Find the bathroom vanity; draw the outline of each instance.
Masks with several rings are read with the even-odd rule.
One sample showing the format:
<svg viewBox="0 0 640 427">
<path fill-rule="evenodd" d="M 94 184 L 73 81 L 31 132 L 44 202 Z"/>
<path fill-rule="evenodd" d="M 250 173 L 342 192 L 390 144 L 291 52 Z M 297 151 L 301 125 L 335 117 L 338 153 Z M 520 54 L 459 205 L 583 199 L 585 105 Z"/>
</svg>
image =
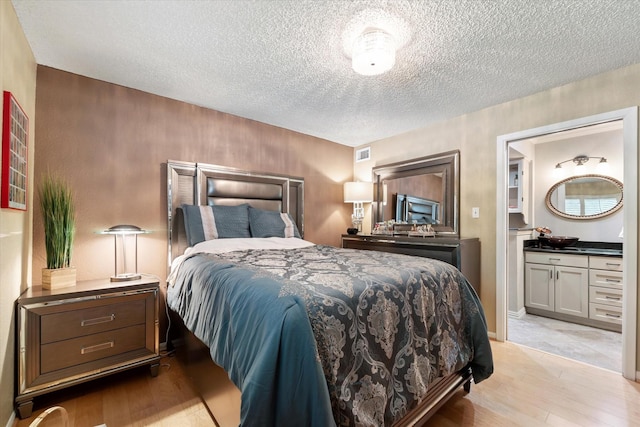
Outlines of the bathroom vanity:
<svg viewBox="0 0 640 427">
<path fill-rule="evenodd" d="M 620 332 L 622 323 L 622 298 L 623 280 L 622 243 L 578 242 L 578 245 L 560 249 L 541 247 L 538 240 L 526 240 L 524 244 L 525 270 L 525 308 L 528 313 Z"/>
</svg>

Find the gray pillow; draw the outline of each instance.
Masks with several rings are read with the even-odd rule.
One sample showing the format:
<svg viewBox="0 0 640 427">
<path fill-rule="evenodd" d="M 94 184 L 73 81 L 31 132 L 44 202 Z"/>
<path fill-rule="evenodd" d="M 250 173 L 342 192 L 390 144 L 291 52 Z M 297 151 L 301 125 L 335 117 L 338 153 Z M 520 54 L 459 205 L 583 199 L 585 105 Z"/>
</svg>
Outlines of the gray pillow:
<svg viewBox="0 0 640 427">
<path fill-rule="evenodd" d="M 244 204 L 236 206 L 205 206 L 189 205 L 183 204 L 182 207 L 184 219 L 184 223 L 187 237 L 188 245 L 192 246 L 202 241 L 220 238 L 247 238 L 251 237 L 249 225 L 248 204 Z"/>
<path fill-rule="evenodd" d="M 294 221 L 290 214 L 286 213 L 281 213 L 277 211 L 270 211 L 249 207 L 249 219 L 251 236 L 260 238 L 269 237 L 295 237 L 300 238 L 300 234 Z"/>
<path fill-rule="evenodd" d="M 249 213 L 249 204 L 242 204 L 235 206 L 212 206 L 214 216 L 219 238 L 248 238 L 252 237 L 250 232 Z"/>
</svg>

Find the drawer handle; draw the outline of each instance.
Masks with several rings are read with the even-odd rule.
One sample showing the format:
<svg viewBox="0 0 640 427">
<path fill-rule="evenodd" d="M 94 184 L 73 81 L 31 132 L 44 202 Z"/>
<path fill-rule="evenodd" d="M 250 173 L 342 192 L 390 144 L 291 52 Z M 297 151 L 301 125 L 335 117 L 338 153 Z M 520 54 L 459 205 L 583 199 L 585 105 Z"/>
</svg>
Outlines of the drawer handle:
<svg viewBox="0 0 640 427">
<path fill-rule="evenodd" d="M 607 278 L 605 281 L 609 283 L 621 283 L 621 280 L 619 279 L 611 279 Z"/>
<path fill-rule="evenodd" d="M 112 341 L 111 341 L 91 346 L 81 348 L 81 353 L 82 355 L 93 352 L 109 349 L 114 347 L 114 342 Z"/>
<path fill-rule="evenodd" d="M 609 295 L 605 296 L 604 297 L 605 300 L 616 301 L 621 301 L 622 298 L 620 297 L 616 297 L 608 296 Z"/>
<path fill-rule="evenodd" d="M 111 315 L 91 319 L 83 320 L 81 321 L 81 325 L 82 327 L 86 326 L 90 326 L 103 323 L 107 323 L 115 320 L 115 314 L 111 314 Z"/>
<path fill-rule="evenodd" d="M 608 313 L 606 313 L 605 316 L 606 317 L 617 319 L 620 319 L 621 317 L 621 315 L 615 315 Z"/>
<path fill-rule="evenodd" d="M 559 261 L 562 259 L 558 258 L 551 258 L 550 256 L 549 261 Z"/>
<path fill-rule="evenodd" d="M 619 263 L 613 263 L 607 262 L 606 264 L 607 266 L 616 267 L 620 267 L 621 264 Z"/>
</svg>

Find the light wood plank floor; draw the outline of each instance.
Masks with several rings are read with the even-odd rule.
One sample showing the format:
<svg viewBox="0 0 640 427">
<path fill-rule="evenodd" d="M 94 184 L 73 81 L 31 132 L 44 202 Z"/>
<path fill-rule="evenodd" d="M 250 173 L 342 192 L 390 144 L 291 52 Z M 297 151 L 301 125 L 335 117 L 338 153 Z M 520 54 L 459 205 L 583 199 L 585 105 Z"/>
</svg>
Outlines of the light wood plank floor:
<svg viewBox="0 0 640 427">
<path fill-rule="evenodd" d="M 626 380 L 619 374 L 513 344 L 492 342 L 496 372 L 491 378 L 473 387 L 471 393 L 466 395 L 461 391 L 444 406 L 428 423 L 429 427 L 469 426 L 620 426 L 640 426 L 640 384 Z M 71 426 L 84 427 L 105 423 L 108 427 L 133 426 L 196 426 L 208 427 L 214 425 L 206 409 L 192 389 L 181 365 L 176 358 L 165 358 L 159 376 L 151 379 L 147 369 L 137 369 L 38 398 L 33 416 L 29 419 L 17 421 L 13 427 L 27 426 L 43 410 L 50 406 L 61 405 L 68 410 Z M 41 426 L 59 425 L 54 418 L 48 419 Z"/>
</svg>

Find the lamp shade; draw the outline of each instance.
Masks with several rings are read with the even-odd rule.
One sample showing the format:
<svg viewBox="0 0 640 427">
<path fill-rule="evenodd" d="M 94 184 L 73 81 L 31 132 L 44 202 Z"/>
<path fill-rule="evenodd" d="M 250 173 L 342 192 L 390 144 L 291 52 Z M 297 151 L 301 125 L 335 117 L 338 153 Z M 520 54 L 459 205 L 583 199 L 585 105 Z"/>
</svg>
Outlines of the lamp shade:
<svg viewBox="0 0 640 427">
<path fill-rule="evenodd" d="M 368 203 L 373 201 L 373 183 L 369 182 L 346 182 L 344 185 L 344 203 Z"/>
<path fill-rule="evenodd" d="M 144 234 L 149 232 L 134 225 L 117 225 L 111 227 L 108 229 L 103 231 L 102 234 L 114 234 L 123 235 Z"/>
</svg>

